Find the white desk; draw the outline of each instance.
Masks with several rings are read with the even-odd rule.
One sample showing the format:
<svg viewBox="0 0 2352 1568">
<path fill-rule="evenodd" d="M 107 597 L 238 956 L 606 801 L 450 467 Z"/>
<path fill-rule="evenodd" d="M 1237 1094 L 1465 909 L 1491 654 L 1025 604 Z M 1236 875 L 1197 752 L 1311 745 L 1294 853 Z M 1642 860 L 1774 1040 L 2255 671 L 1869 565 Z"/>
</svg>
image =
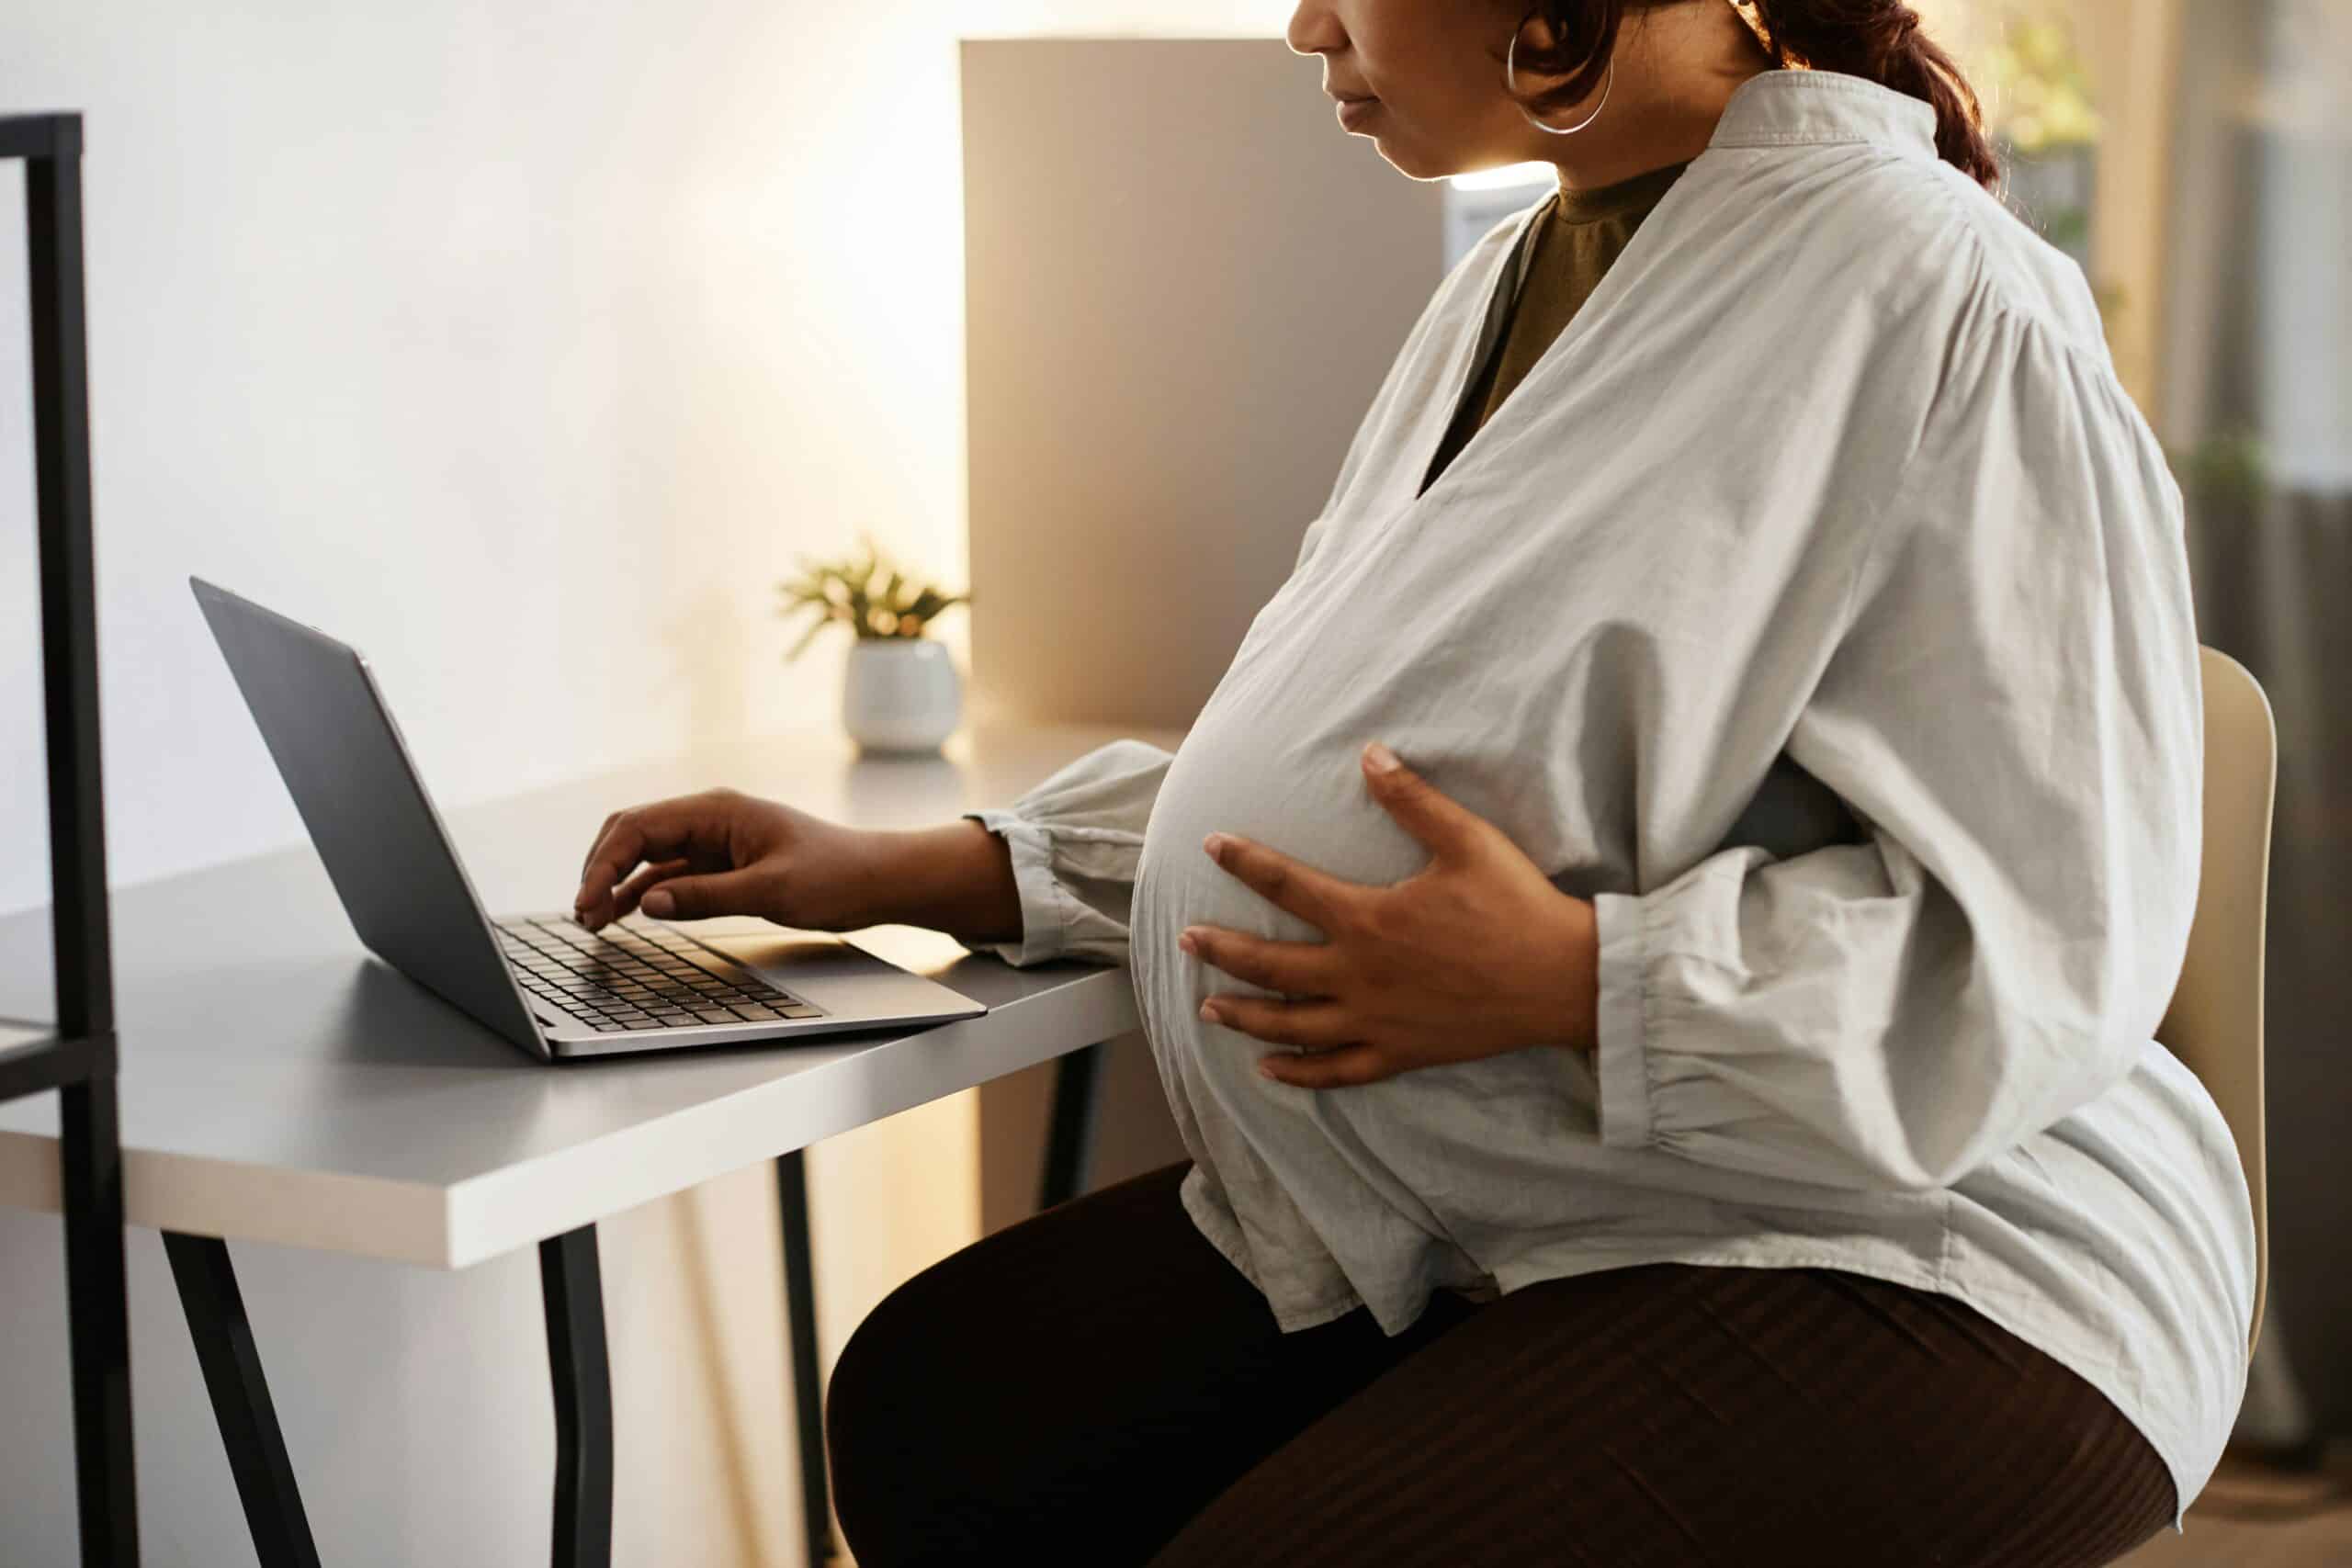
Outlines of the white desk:
<svg viewBox="0 0 2352 1568">
<path fill-rule="evenodd" d="M 269 1241 L 452 1269 L 540 1243 L 559 1422 L 558 1560 L 598 1563 L 609 1558 L 612 1445 L 594 1226 L 605 1217 L 759 1161 L 784 1156 L 795 1339 L 806 1339 L 801 1427 L 813 1542 L 826 1539 L 807 1282 L 805 1205 L 792 1229 L 798 1151 L 822 1138 L 1129 1032 L 1138 1026 L 1128 972 L 1076 959 L 1019 970 L 925 929 L 887 925 L 855 934 L 856 942 L 989 1005 L 988 1015 L 925 1028 L 617 1060 L 542 1064 L 365 953 L 309 845 L 121 891 L 113 910 L 126 1219 L 164 1232 L 264 1566 L 317 1562 L 229 1266 L 227 1240 Z M 1059 726 L 975 728 L 951 740 L 944 759 L 857 761 L 852 743 L 830 729 L 724 747 L 444 815 L 489 911 L 566 907 L 592 832 L 616 807 L 724 783 L 862 828 L 915 829 L 1008 800 L 1069 760 L 1124 734 L 1174 749 L 1182 732 Z M 55 1105 L 42 1097 L 0 1108 L 0 1204 L 55 1212 L 59 1200 Z M 46 914 L 0 919 L 0 1017 L 40 1018 L 48 1010 Z M 1084 1137 L 1081 1095 L 1057 1095 L 1056 1132 Z"/>
</svg>

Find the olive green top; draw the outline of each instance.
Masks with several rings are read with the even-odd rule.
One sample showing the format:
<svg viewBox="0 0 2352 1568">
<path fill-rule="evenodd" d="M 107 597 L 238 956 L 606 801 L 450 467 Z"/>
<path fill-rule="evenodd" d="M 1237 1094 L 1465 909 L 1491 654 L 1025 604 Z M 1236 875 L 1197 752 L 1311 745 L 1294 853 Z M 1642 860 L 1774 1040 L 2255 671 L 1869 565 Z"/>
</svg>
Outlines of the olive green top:
<svg viewBox="0 0 2352 1568">
<path fill-rule="evenodd" d="M 1643 222 L 1689 164 L 1677 163 L 1602 188 L 1557 192 L 1539 225 L 1524 283 L 1510 304 L 1508 324 L 1495 350 L 1469 385 L 1423 482 L 1425 490 L 1521 381 L 1587 300 Z"/>
</svg>

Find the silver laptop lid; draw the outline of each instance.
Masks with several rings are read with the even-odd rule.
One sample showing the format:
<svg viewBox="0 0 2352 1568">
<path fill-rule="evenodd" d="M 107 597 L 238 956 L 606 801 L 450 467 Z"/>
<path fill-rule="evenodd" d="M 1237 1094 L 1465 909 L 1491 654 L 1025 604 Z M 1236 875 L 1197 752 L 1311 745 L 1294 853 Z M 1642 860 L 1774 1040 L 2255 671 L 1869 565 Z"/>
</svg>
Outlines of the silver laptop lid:
<svg viewBox="0 0 2352 1568">
<path fill-rule="evenodd" d="M 361 942 L 383 960 L 509 1039 L 541 1055 L 552 1055 L 502 954 L 485 911 L 469 882 L 364 659 L 349 646 L 193 576 L 189 582 Z"/>
</svg>

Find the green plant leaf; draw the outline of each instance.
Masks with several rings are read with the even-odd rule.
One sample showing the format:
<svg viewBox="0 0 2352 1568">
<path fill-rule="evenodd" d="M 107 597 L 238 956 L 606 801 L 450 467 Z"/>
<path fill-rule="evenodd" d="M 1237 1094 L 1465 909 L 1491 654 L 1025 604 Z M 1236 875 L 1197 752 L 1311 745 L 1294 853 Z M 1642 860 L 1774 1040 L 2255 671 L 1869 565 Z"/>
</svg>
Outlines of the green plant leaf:
<svg viewBox="0 0 2352 1568">
<path fill-rule="evenodd" d="M 787 662 L 797 660 L 819 633 L 822 631 L 828 623 L 826 619 L 819 619 L 808 626 L 805 632 L 785 657 Z"/>
<path fill-rule="evenodd" d="M 786 619 L 804 609 L 817 611 L 817 617 L 786 658 L 797 658 L 829 621 L 840 621 L 856 638 L 873 640 L 913 640 L 926 636 L 937 615 L 956 604 L 970 603 L 970 593 L 948 594 L 911 578 L 903 567 L 888 563 L 870 530 L 861 530 L 865 557 L 819 560 L 805 552 L 795 552 L 802 572 L 776 585 L 778 593 L 789 603 L 778 612 Z"/>
</svg>

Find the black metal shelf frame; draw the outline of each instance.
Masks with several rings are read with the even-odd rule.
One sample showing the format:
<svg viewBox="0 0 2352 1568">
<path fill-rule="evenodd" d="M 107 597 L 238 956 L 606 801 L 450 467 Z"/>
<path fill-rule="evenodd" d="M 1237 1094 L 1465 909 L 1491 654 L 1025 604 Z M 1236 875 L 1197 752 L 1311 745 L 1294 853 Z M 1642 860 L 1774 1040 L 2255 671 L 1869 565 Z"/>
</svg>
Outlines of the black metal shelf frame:
<svg viewBox="0 0 2352 1568">
<path fill-rule="evenodd" d="M 81 180 L 82 122 L 78 113 L 0 117 L 0 158 L 25 163 L 40 611 L 44 675 L 53 934 L 55 1030 L 0 1053 L 0 1100 L 53 1089 L 60 1097 L 60 1150 L 80 1541 L 84 1564 L 135 1564 L 138 1555 L 115 1035 L 100 776 L 95 591 L 88 434 Z"/>
</svg>

